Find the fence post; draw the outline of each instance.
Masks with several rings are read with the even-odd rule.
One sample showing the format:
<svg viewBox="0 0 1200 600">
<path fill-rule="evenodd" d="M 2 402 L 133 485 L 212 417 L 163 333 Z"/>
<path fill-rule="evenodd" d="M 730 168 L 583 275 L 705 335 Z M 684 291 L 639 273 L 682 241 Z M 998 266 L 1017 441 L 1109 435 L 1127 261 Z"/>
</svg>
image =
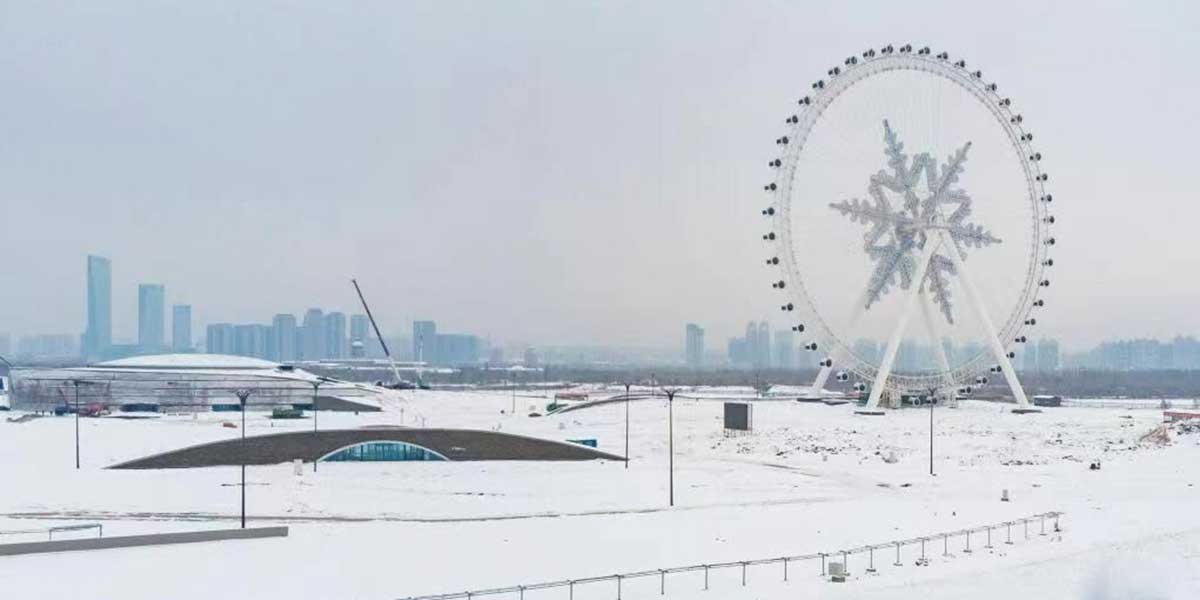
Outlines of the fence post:
<svg viewBox="0 0 1200 600">
<path fill-rule="evenodd" d="M 987 542 L 985 548 L 989 549 L 993 548 L 991 538 L 992 527 L 988 525 L 987 532 Z"/>
<path fill-rule="evenodd" d="M 788 559 L 786 556 L 783 560 L 784 570 L 784 581 L 787 582 L 788 580 Z"/>
<path fill-rule="evenodd" d="M 1022 520 L 1024 528 L 1024 536 L 1027 541 L 1028 539 L 1028 520 L 1027 518 L 1023 518 Z"/>
<path fill-rule="evenodd" d="M 1046 535 L 1045 530 L 1045 517 L 1043 514 L 1040 518 L 1040 529 L 1041 531 L 1039 535 L 1044 536 Z"/>
<path fill-rule="evenodd" d="M 902 566 L 901 557 L 901 544 L 897 541 L 895 545 L 896 547 L 896 561 L 893 565 L 898 567 Z"/>
<path fill-rule="evenodd" d="M 660 569 L 660 595 L 665 595 L 665 571 Z"/>
<path fill-rule="evenodd" d="M 709 566 L 704 564 L 704 590 L 708 591 L 709 587 Z"/>
<path fill-rule="evenodd" d="M 524 593 L 525 589 L 524 586 L 518 586 L 519 592 L 519 596 L 520 600 L 524 600 Z"/>
<path fill-rule="evenodd" d="M 970 537 L 971 531 L 967 530 L 965 534 L 965 546 L 964 553 L 971 553 L 970 544 Z"/>
<path fill-rule="evenodd" d="M 849 572 L 848 565 L 848 553 L 844 550 L 842 551 L 843 563 L 843 569 L 846 574 L 850 573 Z"/>
<path fill-rule="evenodd" d="M 923 562 L 926 559 L 925 552 L 926 539 L 922 537 L 921 542 L 921 555 L 920 557 Z"/>
<path fill-rule="evenodd" d="M 746 584 L 746 573 L 747 565 L 746 561 L 741 563 L 742 571 L 742 586 L 744 587 Z"/>
<path fill-rule="evenodd" d="M 621 600 L 622 596 L 621 595 L 621 591 L 622 579 L 621 575 L 616 575 L 617 587 L 617 600 Z"/>
<path fill-rule="evenodd" d="M 573 600 L 573 594 L 575 582 L 573 580 L 569 580 L 568 582 L 569 590 L 569 600 Z"/>
<path fill-rule="evenodd" d="M 873 564 L 873 552 L 874 548 L 869 546 L 869 565 L 866 572 L 870 573 L 874 573 L 875 571 Z"/>
<path fill-rule="evenodd" d="M 1011 537 L 1011 528 L 1012 522 L 1006 523 L 1007 534 L 1006 536 L 1007 538 L 1005 543 L 1009 545 L 1013 544 Z"/>
<path fill-rule="evenodd" d="M 820 575 L 825 577 L 826 573 L 826 557 L 825 553 L 820 553 L 821 561 L 821 571 Z"/>
<path fill-rule="evenodd" d="M 943 534 L 944 549 L 943 556 L 949 556 L 948 549 L 948 536 L 947 534 Z"/>
<path fill-rule="evenodd" d="M 1054 517 L 1054 531 L 1056 532 L 1060 532 L 1061 530 L 1059 526 L 1059 514 L 1055 514 Z"/>
</svg>

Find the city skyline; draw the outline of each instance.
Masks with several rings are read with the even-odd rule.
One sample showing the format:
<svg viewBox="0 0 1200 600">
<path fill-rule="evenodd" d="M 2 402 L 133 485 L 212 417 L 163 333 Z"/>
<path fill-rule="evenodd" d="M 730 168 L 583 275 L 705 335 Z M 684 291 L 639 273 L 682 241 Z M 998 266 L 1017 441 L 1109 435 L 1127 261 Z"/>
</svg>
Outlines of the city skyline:
<svg viewBox="0 0 1200 600">
<path fill-rule="evenodd" d="M 642 6 L 634 20 L 621 8 L 494 4 L 427 14 L 408 4 L 381 5 L 369 16 L 322 7 L 309 11 L 203 4 L 180 9 L 124 6 L 83 14 L 66 6 L 31 3 L 13 7 L 0 27 L 0 50 L 24 66 L 0 71 L 10 109 L 0 120 L 9 140 L 0 157 L 0 192 L 9 198 L 7 221 L 23 225 L 0 238 L 0 252 L 37 259 L 10 262 L 6 277 L 22 283 L 0 298 L 0 330 L 21 334 L 85 329 L 74 283 L 84 277 L 77 256 L 93 252 L 116 260 L 112 323 L 118 340 L 136 335 L 132 281 L 161 281 L 193 307 L 196 323 L 251 321 L 285 306 L 353 307 L 349 278 L 358 276 L 385 331 L 428 316 L 495 339 L 523 338 L 538 344 L 662 345 L 686 319 L 703 323 L 712 341 L 737 335 L 741 315 L 764 317 L 780 329 L 758 231 L 771 144 L 807 83 L 778 71 L 819 75 L 869 40 L 925 40 L 980 65 L 1036 119 L 1039 143 L 1050 159 L 1062 235 L 1041 330 L 1068 348 L 1086 348 L 1107 339 L 1200 333 L 1200 281 L 1177 275 L 1192 270 L 1186 143 L 1200 132 L 1186 99 L 1200 89 L 1200 76 L 1161 59 L 1186 50 L 1197 6 L 1142 6 L 1132 27 L 1126 10 L 1098 5 L 1087 16 L 1100 50 L 1058 52 L 1057 33 L 1076 26 L 1077 10 L 1067 5 L 995 7 L 984 19 L 959 4 L 932 11 L 940 19 L 975 23 L 971 28 L 945 27 L 936 41 L 897 4 L 847 12 L 822 26 L 801 6 L 713 6 L 681 15 L 665 5 Z M 1096 103 L 1097 82 L 1111 78 L 1114 69 L 1135 73 L 1146 85 L 1114 86 Z M 49 22 L 68 44 L 48 44 L 27 22 Z M 1109 111 L 1145 106 L 1136 120 L 1108 119 Z M 311 31 L 313 43 L 296 46 L 281 31 Z M 98 56 L 117 56 L 119 73 L 95 68 Z M 1109 152 L 1113 142 L 1154 151 Z M 564 24 L 552 32 L 538 27 L 548 19 Z M 126 223 L 129 213 L 146 216 L 136 227 Z M 386 36 L 368 25 L 392 23 Z M 1170 96 L 1154 91 L 1170 80 Z"/>
</svg>

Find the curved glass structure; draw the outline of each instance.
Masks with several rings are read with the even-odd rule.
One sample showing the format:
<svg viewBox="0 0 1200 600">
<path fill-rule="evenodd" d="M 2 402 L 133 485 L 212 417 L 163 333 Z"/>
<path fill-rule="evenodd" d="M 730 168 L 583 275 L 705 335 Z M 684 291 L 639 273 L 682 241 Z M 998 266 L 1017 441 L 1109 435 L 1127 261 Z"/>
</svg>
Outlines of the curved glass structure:
<svg viewBox="0 0 1200 600">
<path fill-rule="evenodd" d="M 407 461 L 442 461 L 447 460 L 444 456 L 422 447 L 398 441 L 372 441 L 354 445 L 338 450 L 323 457 L 320 461 L 353 462 L 384 462 Z"/>
</svg>

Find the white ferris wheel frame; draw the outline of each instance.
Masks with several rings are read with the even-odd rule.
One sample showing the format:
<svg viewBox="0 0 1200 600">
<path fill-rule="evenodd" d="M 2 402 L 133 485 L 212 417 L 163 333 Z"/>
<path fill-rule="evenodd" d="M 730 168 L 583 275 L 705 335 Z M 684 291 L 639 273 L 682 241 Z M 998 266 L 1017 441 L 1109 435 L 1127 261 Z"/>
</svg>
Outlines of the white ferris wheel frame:
<svg viewBox="0 0 1200 600">
<path fill-rule="evenodd" d="M 1023 117 L 1011 109 L 1011 100 L 999 94 L 996 84 L 984 82 L 981 72 L 968 70 L 963 60 L 952 62 L 947 53 L 932 54 L 927 47 L 915 51 L 909 44 L 898 49 L 888 46 L 845 59 L 843 65 L 829 70 L 829 78 L 812 84 L 814 95 L 800 99 L 800 111 L 787 119 L 789 131 L 775 143 L 782 147 L 782 156 L 769 164 L 777 170 L 774 182 L 765 187 L 773 199 L 765 213 L 771 217 L 772 231 L 763 237 L 775 243 L 775 255 L 767 263 L 780 266 L 784 280 L 772 285 L 784 291 L 792 301 L 780 307 L 795 320 L 792 330 L 803 332 L 809 343 L 828 350 L 812 390 L 818 395 L 835 368 L 873 383 L 867 409 L 876 409 L 882 393 L 901 394 L 912 391 L 950 394 L 984 381 L 984 372 L 1002 372 L 1021 410 L 1030 408 L 1011 363 L 1008 347 L 1027 341 L 1021 332 L 1035 324 L 1034 309 L 1045 303 L 1037 297 L 1039 290 L 1050 285 L 1044 270 L 1053 263 L 1048 257 L 1049 247 L 1055 243 L 1049 228 L 1054 221 L 1048 206 L 1053 199 L 1045 191 L 1047 176 L 1040 166 L 1041 156 L 1032 146 L 1032 136 L 1023 125 Z M 809 134 L 829 106 L 844 92 L 866 78 L 896 70 L 922 72 L 946 79 L 975 97 L 995 118 L 1012 145 L 1024 175 L 1031 216 L 1026 276 L 1020 297 L 1000 328 L 996 329 L 977 292 L 957 246 L 944 234 L 929 241 L 905 303 L 906 307 L 894 328 L 882 361 L 877 366 L 858 356 L 822 317 L 806 288 L 806 280 L 797 265 L 795 252 L 799 248 L 791 230 L 792 202 L 807 201 L 829 202 L 827 198 L 804 199 L 793 178 Z M 985 330 L 988 348 L 955 368 L 949 366 L 922 288 L 925 270 L 933 249 L 944 244 L 975 313 Z M 897 374 L 892 372 L 896 351 L 911 312 L 920 310 L 941 370 L 931 374 Z"/>
</svg>

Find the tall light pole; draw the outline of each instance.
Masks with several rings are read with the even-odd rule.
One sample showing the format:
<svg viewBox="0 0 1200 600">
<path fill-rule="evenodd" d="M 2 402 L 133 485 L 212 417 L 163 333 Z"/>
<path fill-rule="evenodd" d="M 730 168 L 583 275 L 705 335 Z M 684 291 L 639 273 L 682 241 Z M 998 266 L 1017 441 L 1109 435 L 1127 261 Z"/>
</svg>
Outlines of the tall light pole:
<svg viewBox="0 0 1200 600">
<path fill-rule="evenodd" d="M 669 427 L 668 429 L 669 435 L 669 506 L 673 507 L 674 492 L 673 483 L 674 479 L 673 466 L 673 401 L 676 391 L 674 388 L 665 390 L 668 397 Z"/>
<path fill-rule="evenodd" d="M 75 420 L 75 466 L 78 471 L 80 468 L 80 436 L 79 393 L 80 380 L 74 380 L 75 400 L 74 412 Z"/>
<path fill-rule="evenodd" d="M 630 383 L 626 382 L 624 385 L 626 390 L 625 399 L 625 469 L 628 469 L 629 463 L 629 421 Z"/>
<path fill-rule="evenodd" d="M 313 430 L 314 436 L 314 443 L 318 427 L 318 417 L 319 413 L 318 408 L 318 401 L 319 397 L 318 392 L 320 385 L 325 382 L 323 378 L 319 378 L 309 383 L 313 386 L 314 391 L 313 396 L 313 419 L 314 426 Z M 317 464 L 319 461 L 319 456 L 313 460 L 313 466 L 314 474 L 317 470 Z"/>
<path fill-rule="evenodd" d="M 75 466 L 77 470 L 80 469 L 81 462 L 80 459 L 80 414 L 79 387 L 82 385 L 93 385 L 91 381 L 76 379 L 70 380 L 74 386 L 75 392 L 74 402 L 75 424 Z"/>
<path fill-rule="evenodd" d="M 929 410 L 930 424 L 930 437 L 929 442 L 930 446 L 929 463 L 930 475 L 934 476 L 934 404 L 936 400 L 936 390 L 931 390 L 929 401 L 930 412 Z"/>
<path fill-rule="evenodd" d="M 236 394 L 239 399 L 241 414 L 241 440 L 240 444 L 241 468 L 241 528 L 245 530 L 246 524 L 246 478 L 245 480 L 246 466 L 245 427 L 245 417 L 247 406 L 247 399 L 251 394 L 251 390 L 243 388 L 236 391 Z"/>
</svg>

